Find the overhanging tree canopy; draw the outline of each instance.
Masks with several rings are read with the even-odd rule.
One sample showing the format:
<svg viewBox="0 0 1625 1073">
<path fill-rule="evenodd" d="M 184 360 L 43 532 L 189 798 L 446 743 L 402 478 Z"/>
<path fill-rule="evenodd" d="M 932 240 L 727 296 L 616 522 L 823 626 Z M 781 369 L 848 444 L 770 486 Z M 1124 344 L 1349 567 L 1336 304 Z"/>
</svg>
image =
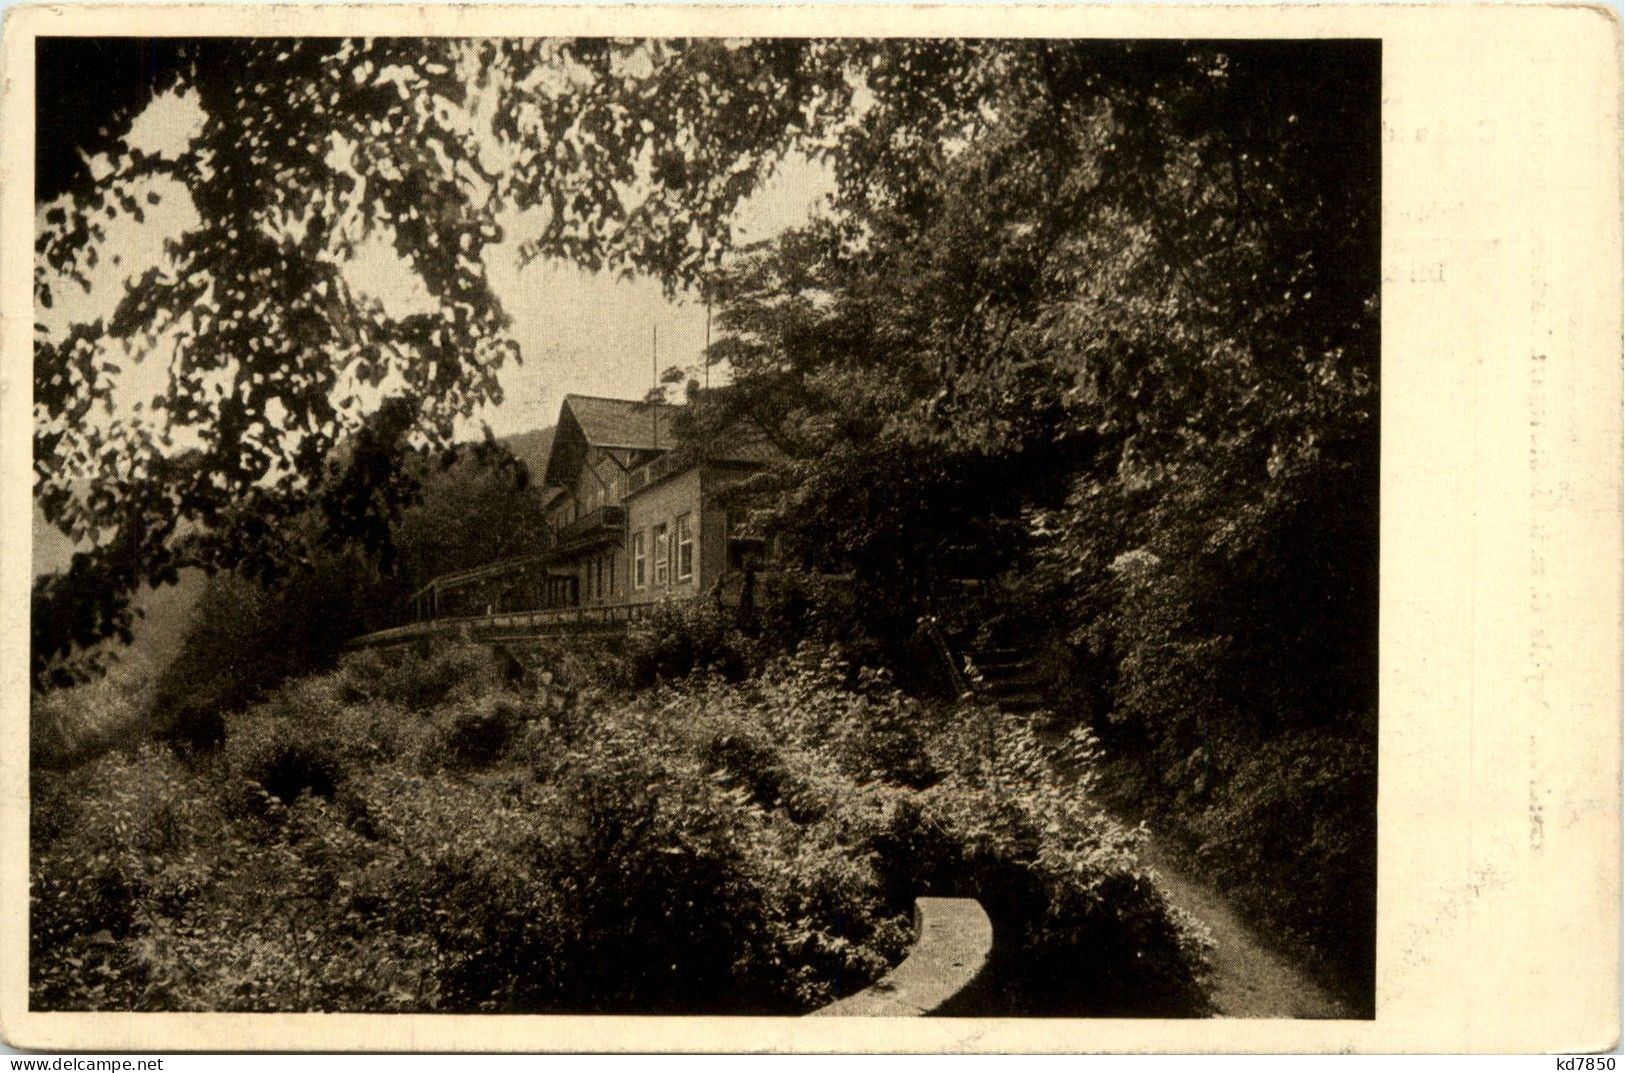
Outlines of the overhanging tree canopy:
<svg viewBox="0 0 1625 1073">
<path fill-rule="evenodd" d="M 739 374 L 730 402 L 778 429 L 799 470 L 778 497 L 781 519 L 810 554 L 908 590 L 909 575 L 958 570 L 971 558 L 994 570 L 1022 548 L 1005 527 L 956 524 L 945 543 L 937 525 L 964 505 L 979 522 L 1032 506 L 1055 570 L 1072 586 L 1108 578 L 1115 556 L 1148 545 L 1171 563 L 1262 554 L 1247 543 L 1316 482 L 1345 481 L 1327 541 L 1347 540 L 1351 564 L 1373 563 L 1378 226 L 1378 73 L 1374 46 L 1358 43 L 965 42 L 880 50 L 864 73 L 879 102 L 846 132 L 835 162 L 842 184 L 832 217 L 736 259 L 719 285 L 724 333 L 716 348 Z M 922 507 L 850 520 L 827 508 L 873 495 Z M 873 489 L 885 458 L 910 457 L 921 444 L 936 463 Z M 1375 591 L 1340 607 L 1362 622 Z"/>
<path fill-rule="evenodd" d="M 113 146 L 106 177 L 41 210 L 35 297 L 44 307 L 96 258 L 107 219 L 140 214 L 160 177 L 187 192 L 200 221 L 172 246 L 170 264 L 135 281 L 113 317 L 36 337 L 36 494 L 50 521 L 96 548 L 37 590 L 35 656 L 46 660 L 122 627 L 130 589 L 189 564 L 271 570 L 288 558 L 281 522 L 304 508 L 308 482 L 386 394 L 419 442 L 445 442 L 456 419 L 500 398 L 499 369 L 518 356 L 483 263 L 511 212 L 523 212 L 520 256 L 562 258 L 587 268 L 655 274 L 673 288 L 696 282 L 724 261 L 732 213 L 787 151 L 829 159 L 840 185 L 829 223 L 787 240 L 731 281 L 733 338 L 720 348 L 741 370 L 739 399 L 781 408 L 773 421 L 788 435 L 804 392 L 839 398 L 844 378 L 865 381 L 847 416 L 985 451 L 1035 443 L 1063 404 L 1111 459 L 1127 454 L 1153 471 L 1178 462 L 1180 444 L 1223 439 L 1240 467 L 1288 462 L 1294 434 L 1280 415 L 1314 411 L 1313 383 L 1352 384 L 1374 372 L 1375 210 L 1365 199 L 1375 162 L 1363 149 L 1374 66 L 1348 62 L 1350 46 L 1244 44 L 1003 41 L 293 40 L 168 42 L 165 62 L 206 115 L 200 136 L 173 158 Z M 422 281 L 429 310 L 395 314 L 351 291 L 346 263 L 382 242 Z M 167 365 L 166 384 L 137 419 L 114 419 L 122 342 Z M 338 529 L 363 531 L 401 505 L 387 483 L 343 497 Z"/>
<path fill-rule="evenodd" d="M 55 333 L 38 325 L 35 349 L 35 497 L 51 522 L 94 549 L 77 557 L 69 574 L 36 585 L 36 663 L 128 627 L 127 596 L 140 581 L 163 582 L 186 564 L 271 570 L 288 557 L 281 524 L 301 509 L 308 482 L 384 394 L 404 402 L 420 439 L 445 443 L 456 421 L 501 398 L 497 370 L 519 356 L 483 263 L 505 210 L 532 211 L 520 255 L 564 258 L 586 268 L 651 273 L 674 287 L 691 281 L 728 246 L 728 217 L 793 142 L 829 124 L 851 92 L 839 53 L 810 42 L 538 40 L 251 40 L 163 42 L 164 84 L 194 93 L 205 118 L 201 133 L 176 156 L 151 155 L 98 131 L 93 147 L 108 151 L 106 175 L 40 210 L 34 295 L 44 310 L 105 257 L 106 224 L 185 191 L 199 222 L 169 246 L 167 263 L 133 280 L 114 314 Z M 344 267 L 371 243 L 391 248 L 424 285 L 430 309 L 397 315 L 351 291 Z M 146 361 L 167 364 L 163 390 L 131 399 L 119 364 L 126 346 Z M 363 516 L 333 519 L 339 529 L 370 526 L 398 505 L 390 496 L 348 496 Z M 42 192 L 73 184 L 44 167 Z"/>
</svg>

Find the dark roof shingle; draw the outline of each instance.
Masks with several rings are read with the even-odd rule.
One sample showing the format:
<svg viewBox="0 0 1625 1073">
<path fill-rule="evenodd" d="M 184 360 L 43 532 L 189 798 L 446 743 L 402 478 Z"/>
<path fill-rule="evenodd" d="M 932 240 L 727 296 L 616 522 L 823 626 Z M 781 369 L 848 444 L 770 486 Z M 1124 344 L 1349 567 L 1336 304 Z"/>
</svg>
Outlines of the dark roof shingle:
<svg viewBox="0 0 1625 1073">
<path fill-rule="evenodd" d="M 671 448 L 675 440 L 671 427 L 672 418 L 682 407 L 670 404 L 606 398 L 571 394 L 566 396 L 564 404 L 577 420 L 589 444 L 600 447 L 630 448 L 643 450 Z"/>
</svg>

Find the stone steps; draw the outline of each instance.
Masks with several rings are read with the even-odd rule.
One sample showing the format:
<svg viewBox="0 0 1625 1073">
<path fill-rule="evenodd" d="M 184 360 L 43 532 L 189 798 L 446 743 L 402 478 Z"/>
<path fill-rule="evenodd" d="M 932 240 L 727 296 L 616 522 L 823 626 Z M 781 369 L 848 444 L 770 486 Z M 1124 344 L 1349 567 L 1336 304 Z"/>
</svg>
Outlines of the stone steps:
<svg viewBox="0 0 1625 1073">
<path fill-rule="evenodd" d="M 981 679 L 983 693 L 1003 710 L 1015 714 L 1029 714 L 1044 710 L 1048 702 L 1048 683 L 1030 649 L 1012 644 L 991 644 L 973 648 L 970 653 L 970 660 Z"/>
</svg>

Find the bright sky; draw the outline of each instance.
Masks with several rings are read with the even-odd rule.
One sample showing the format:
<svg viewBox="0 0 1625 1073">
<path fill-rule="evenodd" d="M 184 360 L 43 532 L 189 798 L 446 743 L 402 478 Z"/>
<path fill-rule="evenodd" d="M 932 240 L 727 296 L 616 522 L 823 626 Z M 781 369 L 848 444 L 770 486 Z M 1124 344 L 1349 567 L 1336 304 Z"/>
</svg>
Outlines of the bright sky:
<svg viewBox="0 0 1625 1073">
<path fill-rule="evenodd" d="M 518 228 L 508 227 L 510 241 L 486 251 L 489 280 L 514 322 L 512 331 L 521 349 L 522 365 L 505 367 L 500 377 L 506 400 L 477 418 L 486 421 L 499 436 L 552 424 L 564 395 L 571 392 L 630 398 L 642 397 L 654 383 L 652 368 L 687 367 L 701 377 L 707 312 L 694 296 L 666 299 L 657 280 L 592 274 L 558 262 L 536 261 L 520 271 L 515 253 Z M 164 196 L 139 223 L 124 215 L 108 226 L 108 237 L 88 295 L 73 288 L 43 318 L 52 329 L 110 313 L 123 293 L 124 281 L 163 261 L 163 244 L 196 223 L 195 211 L 179 186 L 168 182 L 153 187 Z M 828 169 L 798 157 L 787 160 L 766 186 L 742 208 L 736 233 L 741 243 L 767 238 L 802 221 L 834 187 Z M 182 149 L 203 118 L 192 97 L 170 93 L 159 98 L 135 120 L 128 140 L 151 154 Z M 421 286 L 390 251 L 380 249 L 380 255 L 356 266 L 347 274 L 352 287 L 372 294 L 396 309 L 411 305 Z M 129 397 L 151 396 L 164 388 L 168 356 L 160 350 L 127 364 L 142 388 Z M 726 370 L 712 369 L 712 383 L 726 377 Z"/>
<path fill-rule="evenodd" d="M 706 310 L 696 297 L 667 301 L 658 282 L 647 278 L 627 280 L 584 272 L 566 264 L 537 262 L 517 272 L 511 250 L 501 250 L 488 263 L 492 283 L 514 321 L 513 332 L 522 349 L 524 366 L 503 371 L 505 402 L 486 418 L 498 434 L 529 430 L 554 422 L 564 393 L 640 398 L 652 385 L 651 337 L 658 334 L 658 369 L 690 365 L 699 377 L 706 330 Z M 736 234 L 741 243 L 763 239 L 804 221 L 814 205 L 834 188 L 828 171 L 799 158 L 789 161 L 743 209 Z"/>
</svg>

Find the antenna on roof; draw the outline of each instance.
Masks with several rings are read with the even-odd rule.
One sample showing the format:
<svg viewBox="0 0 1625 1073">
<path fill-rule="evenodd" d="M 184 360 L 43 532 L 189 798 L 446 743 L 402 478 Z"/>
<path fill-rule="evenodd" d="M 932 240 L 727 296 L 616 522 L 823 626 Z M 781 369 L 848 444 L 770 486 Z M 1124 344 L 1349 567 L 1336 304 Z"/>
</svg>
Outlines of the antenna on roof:
<svg viewBox="0 0 1625 1073">
<path fill-rule="evenodd" d="M 704 392 L 701 397 L 708 399 L 709 387 L 709 372 L 711 361 L 711 357 L 709 352 L 711 344 L 711 301 L 708 291 L 706 295 L 705 349 L 702 355 L 702 361 L 704 384 Z M 710 438 L 708 426 L 703 436 L 707 455 L 709 455 Z"/>
</svg>

